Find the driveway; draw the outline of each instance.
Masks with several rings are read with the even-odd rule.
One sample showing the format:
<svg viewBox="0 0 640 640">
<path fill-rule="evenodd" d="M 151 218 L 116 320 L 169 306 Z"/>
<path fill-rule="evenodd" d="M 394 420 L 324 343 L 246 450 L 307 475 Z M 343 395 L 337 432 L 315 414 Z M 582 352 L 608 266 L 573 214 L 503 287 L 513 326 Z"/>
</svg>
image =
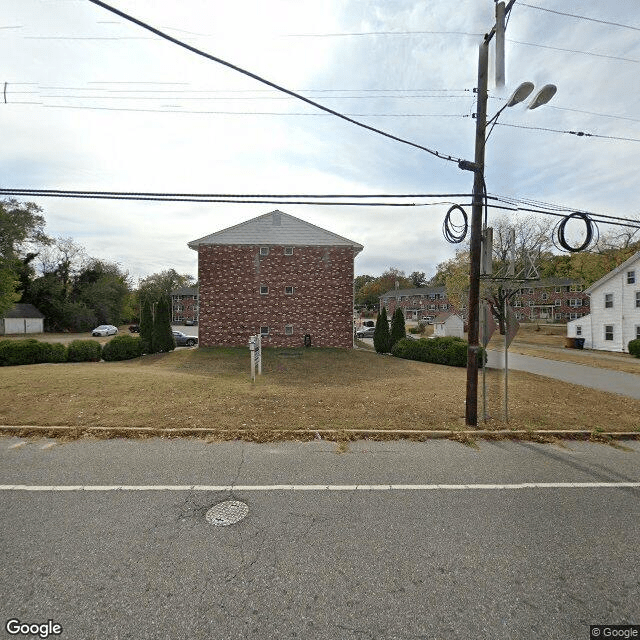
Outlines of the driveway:
<svg viewBox="0 0 640 640">
<path fill-rule="evenodd" d="M 640 400 L 640 375 L 638 375 L 582 365 L 518 354 L 509 352 L 508 363 L 509 369 L 518 370 L 544 376 L 579 385 L 634 398 Z M 500 351 L 487 350 L 488 360 L 488 367 L 496 369 L 504 368 L 504 353 Z"/>
</svg>

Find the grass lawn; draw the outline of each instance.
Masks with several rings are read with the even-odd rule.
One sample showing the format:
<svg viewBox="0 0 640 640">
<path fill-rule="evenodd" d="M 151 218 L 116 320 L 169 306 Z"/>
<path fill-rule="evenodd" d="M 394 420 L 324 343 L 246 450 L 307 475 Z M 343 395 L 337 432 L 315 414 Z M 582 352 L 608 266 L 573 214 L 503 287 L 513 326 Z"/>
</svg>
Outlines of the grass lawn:
<svg viewBox="0 0 640 640">
<path fill-rule="evenodd" d="M 120 363 L 48 364 L 0 368 L 0 425 L 20 425 L 178 428 L 203 427 L 225 431 L 247 430 L 266 440 L 274 430 L 345 428 L 388 429 L 464 429 L 464 409 L 466 374 L 464 369 L 407 361 L 362 350 L 314 349 L 287 350 L 269 349 L 263 350 L 263 375 L 253 384 L 249 376 L 249 354 L 247 348 L 227 349 L 199 348 L 173 352 Z M 510 423 L 501 423 L 502 372 L 487 371 L 489 395 L 488 413 L 496 418 L 480 426 L 489 428 L 574 429 L 602 429 L 608 431 L 635 431 L 639 429 L 640 401 L 617 396 L 524 373 L 510 372 Z"/>
</svg>

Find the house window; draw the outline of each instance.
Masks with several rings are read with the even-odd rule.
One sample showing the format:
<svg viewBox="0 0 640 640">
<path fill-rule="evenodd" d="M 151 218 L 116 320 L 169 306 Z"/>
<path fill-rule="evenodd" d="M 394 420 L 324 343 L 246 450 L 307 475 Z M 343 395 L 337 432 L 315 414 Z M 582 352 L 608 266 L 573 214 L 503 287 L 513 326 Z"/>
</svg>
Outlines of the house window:
<svg viewBox="0 0 640 640">
<path fill-rule="evenodd" d="M 608 293 L 604 295 L 605 308 L 613 308 L 613 293 Z"/>
<path fill-rule="evenodd" d="M 260 255 L 263 256 L 267 256 L 269 253 L 269 247 L 260 247 Z"/>
<path fill-rule="evenodd" d="M 635 278 L 635 271 L 632 270 L 627 272 L 627 284 L 635 284 L 636 279 Z"/>
<path fill-rule="evenodd" d="M 569 302 L 569 306 L 571 307 L 575 307 L 582 306 L 582 300 L 580 299 L 570 299 Z"/>
<path fill-rule="evenodd" d="M 534 305 L 534 301 L 530 301 L 532 300 L 528 301 L 528 305 L 529 307 L 533 307 Z"/>
<path fill-rule="evenodd" d="M 640 291 L 636 291 L 635 294 L 635 306 L 636 308 L 640 308 Z"/>
<path fill-rule="evenodd" d="M 640 341 L 640 325 L 636 325 L 636 339 L 639 339 Z"/>
<path fill-rule="evenodd" d="M 285 286 L 285 294 L 288 295 L 293 295 L 294 291 L 294 287 L 292 286 Z"/>
<path fill-rule="evenodd" d="M 260 293 L 261 295 L 265 295 L 268 294 L 268 286 L 262 285 L 260 287 Z"/>
<path fill-rule="evenodd" d="M 561 306 L 561 300 L 559 299 L 555 299 L 554 301 L 554 305 L 557 306 Z"/>
<path fill-rule="evenodd" d="M 542 293 L 542 300 L 544 301 L 548 300 L 548 294 L 546 293 Z"/>
<path fill-rule="evenodd" d="M 286 325 L 285 328 L 285 335 L 293 335 L 293 326 L 291 325 Z"/>
<path fill-rule="evenodd" d="M 581 336 L 582 334 L 582 326 L 576 326 L 576 334 L 577 336 Z"/>
<path fill-rule="evenodd" d="M 261 336 L 268 336 L 269 334 L 269 327 L 267 326 L 261 326 L 260 328 L 260 332 Z"/>
<path fill-rule="evenodd" d="M 554 315 L 554 319 L 557 320 L 561 320 L 562 318 L 562 313 L 557 313 Z"/>
<path fill-rule="evenodd" d="M 613 341 L 614 337 L 614 326 L 612 325 L 605 325 L 604 329 L 605 333 L 604 339 L 607 341 Z"/>
<path fill-rule="evenodd" d="M 284 255 L 287 256 L 292 256 L 293 254 L 293 247 L 285 247 L 284 250 Z"/>
<path fill-rule="evenodd" d="M 520 300 L 516 300 L 514 303 L 514 307 L 521 307 L 522 305 L 522 304 Z"/>
</svg>

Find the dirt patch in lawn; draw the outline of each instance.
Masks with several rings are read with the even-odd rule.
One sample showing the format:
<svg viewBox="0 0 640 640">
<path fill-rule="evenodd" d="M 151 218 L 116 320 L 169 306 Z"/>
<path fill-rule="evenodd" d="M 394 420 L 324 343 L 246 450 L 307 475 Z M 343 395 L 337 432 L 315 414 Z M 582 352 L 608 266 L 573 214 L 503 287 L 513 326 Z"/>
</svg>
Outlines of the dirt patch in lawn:
<svg viewBox="0 0 640 640">
<path fill-rule="evenodd" d="M 0 368 L 0 424 L 120 428 L 125 427 L 175 428 L 198 427 L 221 430 L 264 432 L 303 429 L 464 429 L 466 374 L 464 369 L 408 361 L 361 350 L 302 349 L 293 351 L 263 350 L 263 375 L 253 384 L 249 377 L 249 357 L 247 349 L 199 349 L 145 357 L 122 363 L 49 364 Z M 520 372 L 510 372 L 510 424 L 502 423 L 502 372 L 487 371 L 489 392 L 488 412 L 492 419 L 485 426 L 490 428 L 638 430 L 639 401 Z"/>
</svg>

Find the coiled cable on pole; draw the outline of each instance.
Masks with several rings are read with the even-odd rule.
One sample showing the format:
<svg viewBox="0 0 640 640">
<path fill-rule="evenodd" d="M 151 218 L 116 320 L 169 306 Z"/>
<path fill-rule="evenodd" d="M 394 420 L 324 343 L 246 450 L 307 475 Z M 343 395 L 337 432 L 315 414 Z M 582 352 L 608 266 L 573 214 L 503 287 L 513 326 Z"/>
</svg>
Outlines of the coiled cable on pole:
<svg viewBox="0 0 640 640">
<path fill-rule="evenodd" d="M 554 244 L 557 248 L 561 248 L 572 253 L 583 251 L 590 245 L 595 237 L 597 242 L 599 235 L 598 227 L 595 222 L 591 219 L 587 213 L 581 212 L 575 212 L 562 218 L 558 223 L 554 229 L 553 236 Z M 586 231 L 586 237 L 582 244 L 578 246 L 572 246 L 567 242 L 565 234 L 565 228 L 568 222 L 575 219 L 580 219 L 585 223 Z"/>
<path fill-rule="evenodd" d="M 459 244 L 465 240 L 468 230 L 468 217 L 464 209 L 459 205 L 455 204 L 449 208 L 443 222 L 443 235 L 448 242 L 452 244 Z M 454 210 L 458 210 L 462 215 L 463 220 L 461 224 L 457 224 L 452 221 L 451 215 Z"/>
</svg>

